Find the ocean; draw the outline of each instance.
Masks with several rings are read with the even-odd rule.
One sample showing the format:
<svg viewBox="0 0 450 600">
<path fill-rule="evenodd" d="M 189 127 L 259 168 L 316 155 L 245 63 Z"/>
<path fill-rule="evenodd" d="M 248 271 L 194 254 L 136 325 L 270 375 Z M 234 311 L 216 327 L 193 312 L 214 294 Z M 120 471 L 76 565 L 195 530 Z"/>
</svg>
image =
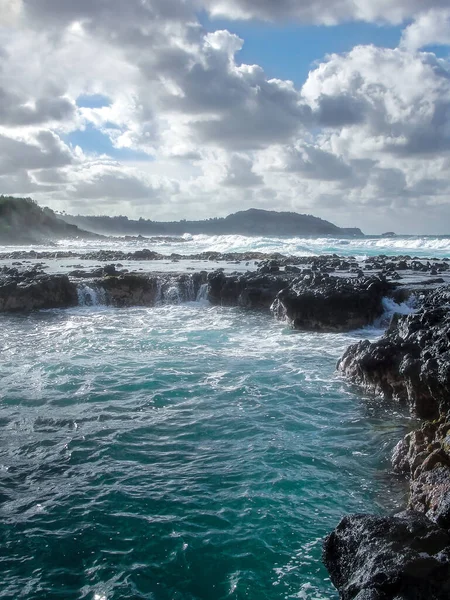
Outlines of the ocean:
<svg viewBox="0 0 450 600">
<path fill-rule="evenodd" d="M 383 331 L 381 324 L 344 334 L 317 334 L 297 332 L 266 314 L 209 305 L 202 295 L 196 301 L 155 306 L 121 309 L 104 306 L 101 298 L 80 294 L 80 305 L 71 309 L 38 311 L 28 314 L 1 314 L 0 363 L 0 530 L 1 599 L 175 600 L 272 599 L 337 600 L 337 595 L 321 562 L 321 542 L 345 514 L 352 512 L 385 513 L 400 510 L 405 500 L 406 484 L 390 472 L 389 460 L 392 447 L 414 423 L 406 413 L 378 399 L 365 397 L 336 374 L 335 363 L 348 345 L 360 339 L 378 337 Z M 192 254 L 204 251 L 256 251 L 301 255 L 336 253 L 363 257 L 375 254 L 450 257 L 450 237 L 421 237 L 354 239 L 300 239 L 188 236 L 182 241 L 150 245 L 161 254 Z M 61 242 L 57 249 L 79 252 L 100 248 L 129 249 L 145 247 L 145 241 Z M 158 261 L 157 270 L 198 268 L 197 260 L 177 262 Z M 50 271 L 68 270 L 75 260 L 44 260 Z M 150 262 L 133 265 L 146 270 L 157 268 Z M 225 265 L 229 270 L 253 265 Z"/>
<path fill-rule="evenodd" d="M 420 257 L 431 257 L 442 258 L 450 256 L 450 236 L 400 236 L 388 237 L 376 236 L 359 238 L 307 237 L 252 237 L 237 235 L 206 236 L 186 234 L 180 238 L 167 242 L 164 237 L 159 241 L 153 241 L 150 248 L 162 254 L 178 253 L 188 255 L 211 251 L 220 252 L 244 252 L 251 251 L 267 253 L 279 252 L 285 255 L 300 256 L 310 256 L 336 253 L 340 256 L 368 257 L 382 254 L 389 255 L 408 255 Z M 69 249 L 75 252 L 114 248 L 128 250 L 137 249 L 149 246 L 149 241 L 136 239 L 123 240 L 119 243 L 110 239 L 88 241 L 75 239 L 63 241 L 49 247 L 39 246 L 39 250 Z M 15 246 L 6 247 L 0 245 L 0 253 L 14 249 L 19 250 L 30 250 L 29 246 L 25 247 Z"/>
</svg>

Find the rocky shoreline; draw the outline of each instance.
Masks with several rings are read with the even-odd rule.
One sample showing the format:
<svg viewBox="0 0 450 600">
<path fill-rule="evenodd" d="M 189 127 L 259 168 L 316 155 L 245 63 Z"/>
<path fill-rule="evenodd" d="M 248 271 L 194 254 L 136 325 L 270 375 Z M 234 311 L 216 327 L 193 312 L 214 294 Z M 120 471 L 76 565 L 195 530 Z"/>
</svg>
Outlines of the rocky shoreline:
<svg viewBox="0 0 450 600">
<path fill-rule="evenodd" d="M 386 297 L 398 303 L 415 296 L 417 304 L 415 312 L 407 315 L 395 314 L 384 336 L 375 342 L 363 341 L 348 348 L 337 364 L 339 372 L 366 392 L 409 407 L 412 415 L 424 420 L 422 428 L 408 434 L 395 448 L 392 459 L 393 470 L 409 478 L 410 494 L 407 509 L 398 515 L 381 517 L 366 515 L 346 516 L 325 541 L 323 559 L 343 600 L 442 599 L 450 597 L 450 266 L 449 260 L 375 257 L 362 261 L 334 256 L 291 259 L 277 255 L 267 256 L 251 253 L 240 255 L 209 254 L 207 260 L 259 261 L 256 271 L 226 273 L 218 268 L 193 273 L 129 272 L 116 264 L 106 264 L 90 271 L 77 269 L 67 274 L 47 274 L 36 261 L 51 258 L 36 252 L 32 264 L 0 267 L 0 312 L 13 312 L 94 304 L 99 302 L 119 307 L 148 306 L 207 298 L 212 305 L 236 306 L 245 309 L 271 311 L 275 317 L 286 320 L 294 329 L 312 331 L 349 331 L 372 323 L 382 316 Z M 139 251 L 139 260 L 154 260 L 149 251 Z M 95 260 L 106 261 L 112 254 L 101 251 Z M 9 259 L 24 260 L 24 253 L 14 253 Z"/>
<path fill-rule="evenodd" d="M 336 367 L 348 379 L 368 392 L 407 406 L 413 416 L 423 419 L 424 423 L 419 429 L 410 433 L 396 445 L 392 456 L 393 470 L 409 478 L 410 490 L 407 511 L 391 517 L 374 517 L 363 515 L 345 517 L 324 544 L 324 560 L 333 581 L 343 599 L 429 599 L 444 600 L 450 596 L 450 286 L 444 286 L 423 297 L 415 313 L 408 315 L 395 315 L 385 335 L 375 342 L 363 341 L 348 348 Z"/>
</svg>

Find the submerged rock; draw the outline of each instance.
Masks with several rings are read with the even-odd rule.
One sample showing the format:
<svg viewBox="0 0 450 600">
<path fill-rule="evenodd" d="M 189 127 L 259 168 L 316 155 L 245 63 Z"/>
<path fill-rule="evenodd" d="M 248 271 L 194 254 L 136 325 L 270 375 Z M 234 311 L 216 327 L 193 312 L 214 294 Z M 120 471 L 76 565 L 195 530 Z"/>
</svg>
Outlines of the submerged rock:
<svg viewBox="0 0 450 600">
<path fill-rule="evenodd" d="M 13 268 L 0 269 L 0 312 L 9 311 L 26 311 L 51 308 L 64 308 L 86 302 L 90 305 L 99 303 L 118 307 L 141 306 L 153 306 L 157 304 L 175 304 L 196 299 L 202 285 L 206 283 L 207 273 L 203 272 L 188 274 L 143 274 L 118 272 L 112 264 L 89 272 L 75 272 L 73 281 L 65 275 L 49 275 L 35 270 L 20 272 Z"/>
<path fill-rule="evenodd" d="M 344 517 L 336 528 L 324 541 L 323 560 L 330 574 L 331 580 L 339 592 L 341 600 L 447 600 L 450 596 L 450 534 L 419 513 L 408 511 L 392 517 L 383 517 L 364 515 L 353 515 Z"/>
<path fill-rule="evenodd" d="M 156 300 L 158 291 L 158 282 L 157 278 L 131 273 L 129 274 L 124 274 L 118 277 L 107 277 L 100 279 L 94 280 L 94 285 L 105 292 L 106 303 L 119 307 L 136 306 L 153 306 Z"/>
</svg>

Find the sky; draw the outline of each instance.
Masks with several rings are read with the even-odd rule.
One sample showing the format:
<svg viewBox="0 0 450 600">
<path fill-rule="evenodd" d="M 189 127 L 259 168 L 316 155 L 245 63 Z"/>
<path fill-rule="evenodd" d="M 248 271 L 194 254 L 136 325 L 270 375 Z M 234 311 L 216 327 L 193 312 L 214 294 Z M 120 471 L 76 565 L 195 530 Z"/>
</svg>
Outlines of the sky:
<svg viewBox="0 0 450 600">
<path fill-rule="evenodd" d="M 450 0 L 148 0 L 0 0 L 0 193 L 32 197 L 42 205 L 71 214 L 106 214 L 158 220 L 198 219 L 221 216 L 252 207 L 312 214 L 346 227 L 360 227 L 366 234 L 393 231 L 399 233 L 450 234 Z"/>
</svg>

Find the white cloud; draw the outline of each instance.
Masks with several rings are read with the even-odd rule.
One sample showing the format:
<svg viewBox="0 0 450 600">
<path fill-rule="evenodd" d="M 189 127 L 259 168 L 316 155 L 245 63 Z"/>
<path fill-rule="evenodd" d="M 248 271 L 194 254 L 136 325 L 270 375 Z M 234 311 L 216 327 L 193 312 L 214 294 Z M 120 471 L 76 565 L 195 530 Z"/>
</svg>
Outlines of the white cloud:
<svg viewBox="0 0 450 600">
<path fill-rule="evenodd" d="M 310 2 L 282 0 L 145 0 L 25 0 L 11 3 L 7 25 L 0 28 L 0 192 L 32 193 L 38 201 L 73 212 L 98 212 L 157 218 L 208 217 L 254 206 L 307 212 L 372 231 L 375 223 L 388 230 L 409 223 L 422 224 L 434 214 L 439 227 L 450 199 L 450 62 L 416 50 L 429 43 L 446 43 L 444 23 L 448 13 L 448 0 L 427 3 L 428 12 L 424 13 L 422 0 L 347 0 Z M 243 18 L 283 19 L 327 23 L 353 19 L 399 22 L 408 17 L 417 19 L 405 31 L 400 49 L 359 46 L 344 55 L 333 54 L 314 66 L 301 90 L 289 81 L 268 77 L 261 66 L 240 64 L 239 53 L 245 40 L 226 30 L 207 33 L 198 22 L 194 9 L 200 6 L 218 14 Z M 148 154 L 149 160 L 136 163 L 90 154 L 63 142 L 69 132 L 86 129 L 85 137 L 97 131 L 107 136 L 115 148 Z M 109 104 L 100 108 L 78 108 L 76 100 L 87 93 L 105 95 Z M 389 212 L 389 225 L 381 225 Z"/>
<path fill-rule="evenodd" d="M 335 125 L 340 134 L 333 138 L 333 150 L 339 154 L 347 153 L 353 158 L 378 156 L 383 153 L 424 156 L 450 150 L 450 64 L 428 53 L 411 53 L 405 50 L 360 46 L 345 55 L 333 55 L 310 74 L 302 90 L 312 107 L 320 114 L 324 104 L 332 106 L 336 99 L 350 97 L 349 114 L 354 119 L 342 120 L 342 129 Z M 335 112 L 331 109 L 331 115 L 339 115 L 339 109 Z"/>
<path fill-rule="evenodd" d="M 58 137 L 50 131 L 41 131 L 32 137 L 27 139 L 14 138 L 0 134 L 0 175 L 12 174 L 22 171 L 32 171 L 49 168 L 57 168 L 69 165 L 74 162 L 74 158 L 68 147 L 64 145 Z"/>
<path fill-rule="evenodd" d="M 309 0 L 199 0 L 199 4 L 205 5 L 213 17 L 225 17 L 233 19 L 259 19 L 271 21 L 291 19 L 295 19 L 303 23 L 323 24 L 330 25 L 351 20 L 359 20 L 371 22 L 386 22 L 398 24 L 409 18 L 413 17 L 427 8 L 435 8 L 439 9 L 448 7 L 448 0 L 382 0 L 317 0 L 313 2 Z"/>
<path fill-rule="evenodd" d="M 402 47 L 412 50 L 415 50 L 430 45 L 450 45 L 450 8 L 440 10 L 430 10 L 418 16 L 415 22 L 408 26 L 403 33 L 401 43 Z"/>
<path fill-rule="evenodd" d="M 283 172 L 295 173 L 306 179 L 329 181 L 345 180 L 352 175 L 352 167 L 341 158 L 328 151 L 311 144 L 304 144 L 293 147 L 287 147 L 279 149 L 274 157 L 274 161 L 271 168 Z"/>
<path fill-rule="evenodd" d="M 0 0 L 0 26 L 10 26 L 15 24 L 19 18 L 21 14 L 22 9 L 22 5 L 21 0 Z"/>
<path fill-rule="evenodd" d="M 253 162 L 248 156 L 235 154 L 229 157 L 226 169 L 226 174 L 222 181 L 222 185 L 243 188 L 247 188 L 261 185 L 264 181 L 261 175 L 256 174 L 253 168 Z"/>
</svg>

